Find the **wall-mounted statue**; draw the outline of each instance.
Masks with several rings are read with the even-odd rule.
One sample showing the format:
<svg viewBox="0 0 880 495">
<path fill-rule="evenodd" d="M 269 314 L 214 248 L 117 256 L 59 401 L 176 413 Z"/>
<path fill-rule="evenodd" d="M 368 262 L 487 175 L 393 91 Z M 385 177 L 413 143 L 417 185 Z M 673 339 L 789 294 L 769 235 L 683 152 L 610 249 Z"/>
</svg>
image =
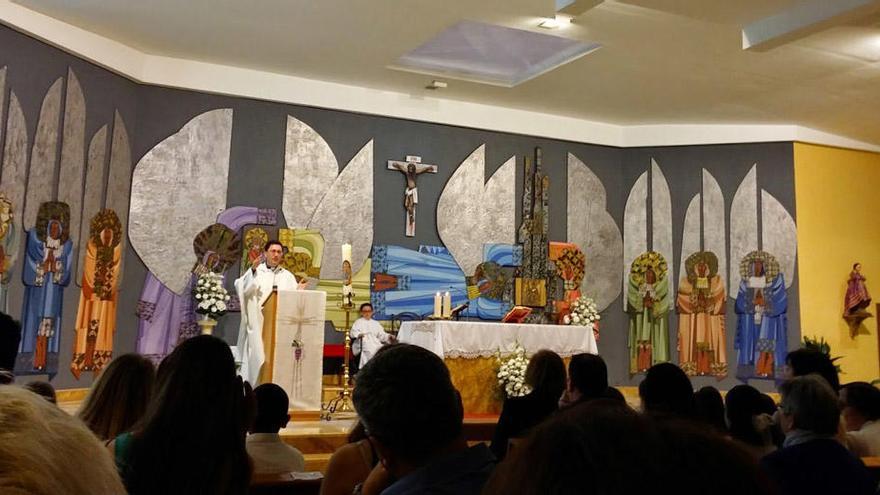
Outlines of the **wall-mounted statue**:
<svg viewBox="0 0 880 495">
<path fill-rule="evenodd" d="M 865 283 L 866 279 L 861 272 L 861 263 L 853 263 L 853 267 L 848 281 L 844 304 L 844 318 L 850 326 L 851 334 L 851 338 L 857 335 L 859 327 L 864 320 L 873 316 L 867 310 L 872 300 L 869 294 Z"/>
<path fill-rule="evenodd" d="M 418 197 L 417 180 L 419 175 L 426 173 L 437 173 L 438 169 L 436 165 L 421 163 L 421 157 L 415 156 L 407 156 L 405 161 L 397 161 L 389 160 L 387 166 L 388 170 L 395 170 L 401 172 L 405 175 L 406 187 L 404 194 L 404 206 L 406 211 L 405 228 L 405 236 L 414 238 L 416 226 L 416 206 L 419 200 Z"/>
</svg>

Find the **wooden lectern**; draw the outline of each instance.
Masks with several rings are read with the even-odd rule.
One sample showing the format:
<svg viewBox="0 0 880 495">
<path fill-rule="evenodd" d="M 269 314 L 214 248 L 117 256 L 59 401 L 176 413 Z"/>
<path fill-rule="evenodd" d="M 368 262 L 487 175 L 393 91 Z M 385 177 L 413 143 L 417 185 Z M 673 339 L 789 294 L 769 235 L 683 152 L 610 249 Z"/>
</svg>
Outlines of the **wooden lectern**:
<svg viewBox="0 0 880 495">
<path fill-rule="evenodd" d="M 264 303 L 261 311 L 263 316 L 262 338 L 264 347 L 265 360 L 260 370 L 258 377 L 258 382 L 255 386 L 265 383 L 271 383 L 273 380 L 273 374 L 275 351 L 278 301 L 278 289 L 274 289 Z"/>
</svg>

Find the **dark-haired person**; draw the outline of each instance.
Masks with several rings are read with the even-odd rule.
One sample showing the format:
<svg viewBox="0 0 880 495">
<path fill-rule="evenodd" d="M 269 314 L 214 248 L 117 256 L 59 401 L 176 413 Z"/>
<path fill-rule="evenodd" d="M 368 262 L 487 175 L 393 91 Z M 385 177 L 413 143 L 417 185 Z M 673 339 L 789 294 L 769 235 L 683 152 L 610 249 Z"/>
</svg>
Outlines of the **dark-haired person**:
<svg viewBox="0 0 880 495">
<path fill-rule="evenodd" d="M 507 452 L 510 439 L 519 437 L 557 410 L 559 398 L 565 389 L 566 383 L 566 375 L 565 364 L 559 355 L 549 350 L 540 350 L 531 357 L 525 372 L 525 384 L 531 388 L 530 393 L 522 397 L 507 398 L 504 402 L 490 448 L 499 460 L 503 459 Z"/>
<path fill-rule="evenodd" d="M 726 413 L 729 433 L 732 439 L 738 442 L 758 459 L 776 450 L 773 440 L 772 429 L 772 416 L 776 410 L 775 404 L 765 404 L 764 395 L 754 387 L 744 384 L 736 386 L 729 390 L 725 397 Z"/>
<path fill-rule="evenodd" d="M 113 359 L 97 378 L 77 415 L 95 434 L 101 440 L 108 441 L 123 433 L 130 431 L 133 426 L 143 416 L 152 397 L 155 380 L 155 368 L 152 361 L 142 355 L 132 353 L 119 356 Z"/>
<path fill-rule="evenodd" d="M 834 364 L 828 355 L 816 349 L 801 348 L 788 353 L 785 360 L 784 373 L 784 378 L 788 379 L 799 376 L 804 376 L 810 374 L 817 374 L 825 379 L 836 393 L 840 389 L 839 375 Z"/>
<path fill-rule="evenodd" d="M 53 404 L 57 404 L 57 398 L 55 389 L 49 382 L 43 381 L 31 381 L 22 387 L 42 397 L 50 403 Z"/>
<path fill-rule="evenodd" d="M 256 417 L 250 434 L 247 438 L 247 451 L 253 463 L 253 473 L 258 474 L 276 474 L 294 472 L 301 472 L 305 470 L 304 458 L 301 452 L 283 441 L 278 433 L 290 421 L 289 408 L 289 398 L 286 392 L 278 385 L 271 383 L 265 383 L 253 390 L 256 401 Z"/>
<path fill-rule="evenodd" d="M 364 366 L 376 353 L 383 345 L 392 341 L 391 335 L 386 332 L 380 323 L 372 318 L 373 314 L 373 306 L 369 303 L 362 303 L 359 309 L 360 316 L 352 325 L 350 332 L 350 336 L 354 343 L 352 347 L 354 354 L 359 355 L 359 368 Z"/>
<path fill-rule="evenodd" d="M 21 324 L 6 313 L 0 312 L 0 384 L 5 384 L 12 383 L 14 377 L 13 372 L 20 342 L 22 333 Z"/>
<path fill-rule="evenodd" d="M 495 458 L 484 444 L 468 447 L 462 428 L 463 409 L 460 395 L 453 385 L 447 367 L 437 355 L 420 347 L 404 344 L 393 344 L 383 348 L 361 371 L 353 395 L 354 404 L 371 443 L 375 448 L 381 461 L 358 490 L 364 495 L 396 495 L 441 494 L 474 495 L 479 493 L 495 465 Z"/>
<path fill-rule="evenodd" d="M 567 383 L 565 392 L 559 402 L 559 407 L 567 407 L 580 402 L 601 398 L 606 394 L 608 386 L 607 366 L 602 357 L 594 354 L 583 353 L 572 356 L 569 362 Z"/>
<path fill-rule="evenodd" d="M 363 423 L 358 421 L 350 432 L 346 444 L 336 450 L 328 461 L 320 491 L 320 495 L 351 495 L 356 486 L 364 482 L 379 462 L 378 454 L 367 436 Z"/>
<path fill-rule="evenodd" d="M 168 495 L 191 494 L 239 495 L 247 493 L 250 480 L 251 467 L 245 446 L 245 436 L 253 415 L 253 398 L 249 386 L 236 376 L 235 363 L 229 346 L 219 338 L 207 335 L 200 335 L 182 342 L 163 360 L 158 369 L 155 393 L 145 415 L 132 432 L 119 435 L 108 447 L 113 453 L 129 495 L 164 494 Z"/>
<path fill-rule="evenodd" d="M 644 412 L 651 414 L 676 416 L 682 418 L 693 418 L 694 412 L 693 387 L 689 378 L 679 367 L 671 363 L 659 363 L 649 369 L 644 379 L 639 385 L 639 394 Z"/>
<path fill-rule="evenodd" d="M 880 456 L 880 413 L 880 391 L 874 386 L 865 382 L 852 382 L 841 387 L 839 401 L 842 416 L 846 425 L 847 432 L 847 443 L 853 453 L 861 457 L 872 456 Z"/>
<path fill-rule="evenodd" d="M 657 422 L 652 416 L 639 414 L 617 400 L 599 399 L 580 403 L 559 412 L 534 429 L 497 469 L 484 489 L 483 495 L 562 495 L 639 494 L 662 493 L 666 489 L 679 495 L 693 495 L 711 493 L 715 495 L 765 495 L 768 491 L 753 460 L 733 443 L 708 429 L 676 420 Z"/>
<path fill-rule="evenodd" d="M 237 346 L 241 376 L 253 384 L 257 383 L 261 367 L 265 361 L 265 354 L 262 333 L 263 322 L 262 307 L 274 290 L 293 290 L 304 289 L 308 283 L 307 279 L 299 280 L 289 271 L 281 265 L 284 254 L 283 244 L 276 240 L 271 240 L 266 243 L 263 255 L 252 262 L 251 268 L 233 283 L 241 305 L 241 320 Z"/>
<path fill-rule="evenodd" d="M 704 386 L 694 393 L 694 418 L 701 421 L 709 426 L 714 427 L 717 432 L 723 434 L 727 432 L 727 426 L 725 418 L 725 407 L 723 399 L 718 389 L 712 386 Z"/>
<path fill-rule="evenodd" d="M 782 449 L 767 455 L 760 460 L 761 467 L 777 484 L 780 495 L 870 495 L 875 493 L 876 483 L 871 474 L 860 460 L 847 450 L 836 437 L 840 416 L 837 396 L 826 380 L 819 375 L 812 374 L 793 378 L 780 385 L 781 400 L 779 421 L 786 436 Z"/>
</svg>

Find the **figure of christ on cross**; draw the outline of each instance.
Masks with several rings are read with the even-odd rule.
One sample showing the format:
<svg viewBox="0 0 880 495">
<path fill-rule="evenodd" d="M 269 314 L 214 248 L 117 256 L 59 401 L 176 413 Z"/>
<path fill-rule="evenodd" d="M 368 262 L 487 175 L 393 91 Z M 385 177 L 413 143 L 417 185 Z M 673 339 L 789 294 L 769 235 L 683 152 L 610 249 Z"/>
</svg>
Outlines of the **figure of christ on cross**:
<svg viewBox="0 0 880 495">
<path fill-rule="evenodd" d="M 437 165 L 424 164 L 420 163 L 420 157 L 414 157 L 408 156 L 406 161 L 388 161 L 388 170 L 396 170 L 405 174 L 406 180 L 406 188 L 404 196 L 404 206 L 406 210 L 406 216 L 405 221 L 407 237 L 414 237 L 416 225 L 416 206 L 418 202 L 417 179 L 418 175 L 425 173 L 437 173 L 438 169 Z"/>
</svg>

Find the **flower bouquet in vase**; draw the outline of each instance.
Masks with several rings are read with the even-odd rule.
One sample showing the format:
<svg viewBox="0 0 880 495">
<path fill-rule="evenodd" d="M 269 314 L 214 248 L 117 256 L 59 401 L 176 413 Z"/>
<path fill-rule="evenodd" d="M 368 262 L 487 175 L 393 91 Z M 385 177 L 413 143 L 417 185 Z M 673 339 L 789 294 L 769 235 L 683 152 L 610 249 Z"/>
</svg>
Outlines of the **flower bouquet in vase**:
<svg viewBox="0 0 880 495">
<path fill-rule="evenodd" d="M 227 303 L 231 297 L 223 286 L 223 277 L 219 274 L 212 272 L 208 272 L 200 275 L 193 289 L 193 296 L 195 300 L 196 313 L 202 315 L 198 323 L 202 329 L 202 334 L 211 334 L 217 323 L 217 319 L 225 314 L 228 310 Z"/>
<path fill-rule="evenodd" d="M 583 296 L 571 303 L 570 310 L 571 312 L 563 318 L 563 323 L 567 325 L 572 325 L 585 326 L 591 328 L 597 341 L 598 339 L 599 323 L 601 316 L 598 311 L 595 303 L 593 299 L 585 296 Z"/>
<path fill-rule="evenodd" d="M 499 351 L 496 356 L 498 364 L 497 378 L 499 387 L 505 398 L 512 397 L 521 397 L 526 395 L 531 392 L 531 388 L 525 383 L 525 374 L 529 359 L 526 355 L 524 348 L 517 341 L 511 354 L 503 357 Z"/>
</svg>

